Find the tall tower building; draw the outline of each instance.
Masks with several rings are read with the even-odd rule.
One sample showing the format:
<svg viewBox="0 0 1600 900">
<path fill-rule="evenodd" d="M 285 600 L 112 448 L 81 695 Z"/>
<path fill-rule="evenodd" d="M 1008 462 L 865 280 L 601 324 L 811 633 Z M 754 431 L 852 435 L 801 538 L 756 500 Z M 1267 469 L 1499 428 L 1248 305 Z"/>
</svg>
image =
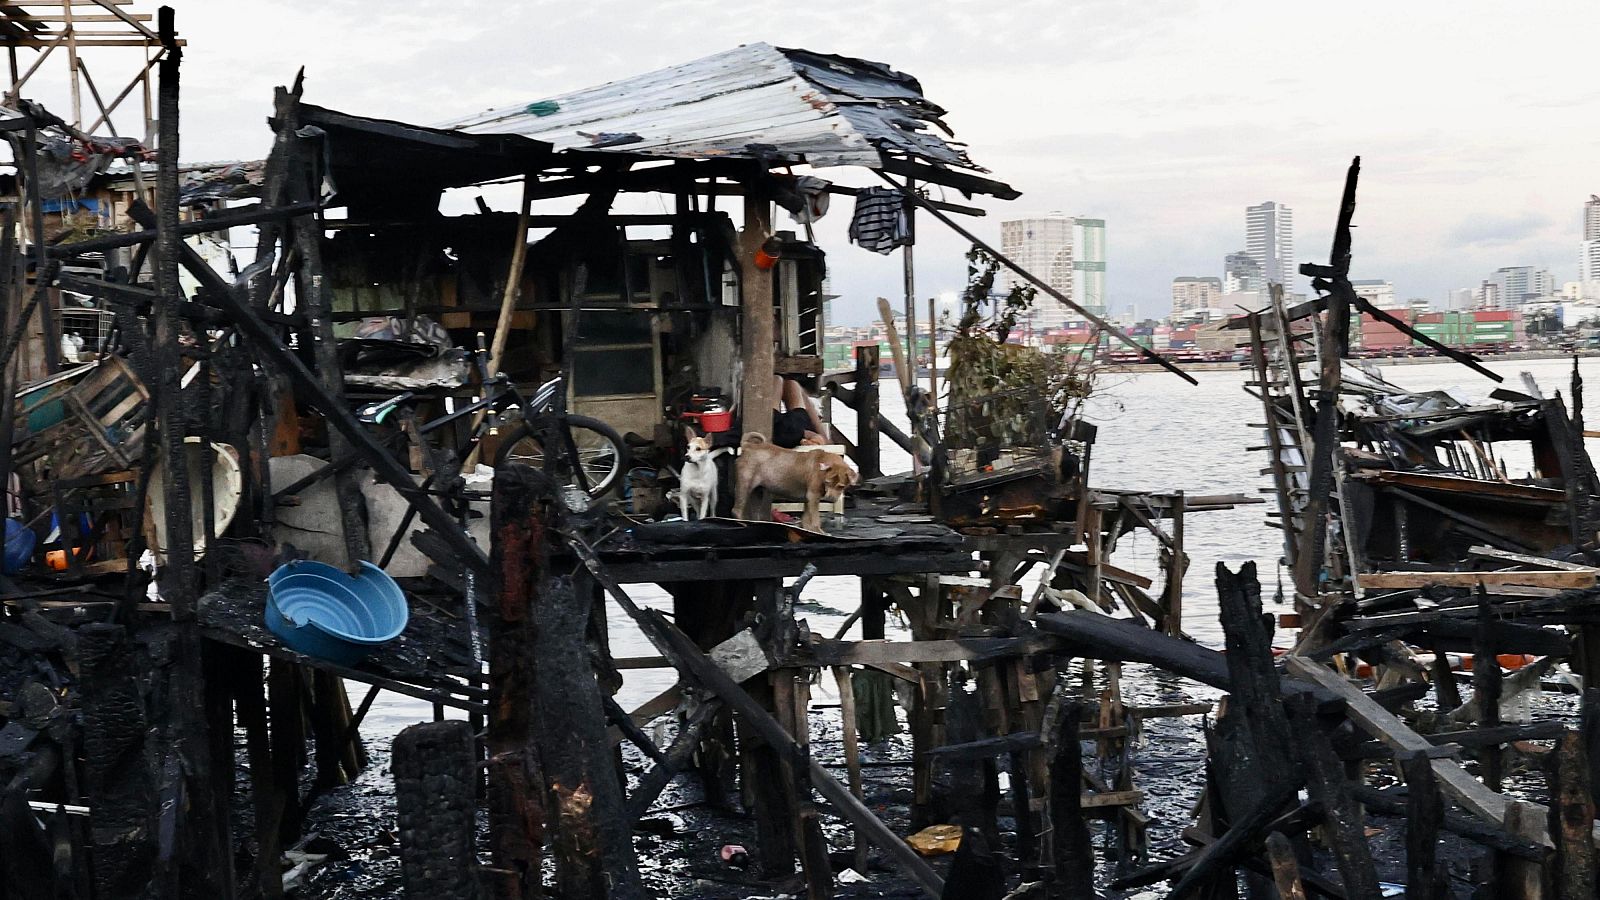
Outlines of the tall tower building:
<svg viewBox="0 0 1600 900">
<path fill-rule="evenodd" d="M 1071 296 L 1074 302 L 1087 311 L 1097 316 L 1104 317 L 1106 311 L 1105 288 L 1106 255 L 1105 250 L 1105 220 L 1079 217 L 1074 220 L 1073 236 L 1072 289 Z"/>
<path fill-rule="evenodd" d="M 1296 274 L 1294 259 L 1293 217 L 1291 209 L 1279 203 L 1269 201 L 1246 208 L 1246 253 L 1256 263 L 1267 282 L 1283 284 L 1286 293 L 1293 293 Z"/>
<path fill-rule="evenodd" d="M 1591 195 L 1591 199 L 1584 206 L 1582 239 L 1580 247 L 1580 254 L 1578 278 L 1581 297 L 1589 299 L 1600 299 L 1600 195 Z"/>
</svg>

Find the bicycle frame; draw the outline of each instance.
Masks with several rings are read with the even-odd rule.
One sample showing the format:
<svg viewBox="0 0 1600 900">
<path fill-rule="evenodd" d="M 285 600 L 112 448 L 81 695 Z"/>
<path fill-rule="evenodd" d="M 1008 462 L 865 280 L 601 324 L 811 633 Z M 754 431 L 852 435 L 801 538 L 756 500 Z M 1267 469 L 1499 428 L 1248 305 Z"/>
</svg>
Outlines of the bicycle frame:
<svg viewBox="0 0 1600 900">
<path fill-rule="evenodd" d="M 483 335 L 480 331 L 474 358 L 484 390 L 479 399 L 416 427 L 419 439 L 458 422 L 464 417 L 480 417 L 463 448 L 462 459 L 468 458 L 489 429 L 501 425 L 501 412 L 513 407 L 520 408 L 526 423 L 542 447 L 561 446 L 565 453 L 545 453 L 545 470 L 560 483 L 565 483 L 567 475 L 586 493 L 591 486 L 584 471 L 571 430 L 566 423 L 564 377 L 558 376 L 540 385 L 530 398 L 525 398 L 504 372 L 489 374 Z M 406 392 L 388 400 L 366 406 L 358 413 L 364 422 L 381 423 L 389 414 L 414 397 L 414 393 Z"/>
</svg>

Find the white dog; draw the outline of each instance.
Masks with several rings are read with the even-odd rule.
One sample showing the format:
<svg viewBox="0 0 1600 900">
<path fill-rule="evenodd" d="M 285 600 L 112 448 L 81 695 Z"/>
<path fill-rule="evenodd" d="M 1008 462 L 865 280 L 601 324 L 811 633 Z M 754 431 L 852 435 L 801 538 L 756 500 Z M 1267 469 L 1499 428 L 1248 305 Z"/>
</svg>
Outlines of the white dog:
<svg viewBox="0 0 1600 900">
<path fill-rule="evenodd" d="M 726 452 L 726 448 L 713 450 L 709 439 L 701 436 L 692 436 L 688 439 L 684 466 L 679 476 L 680 480 L 678 495 L 681 516 L 687 522 L 690 518 L 691 503 L 698 513 L 698 518 L 703 519 L 715 514 L 718 500 L 718 472 L 715 462 L 717 456 Z"/>
</svg>

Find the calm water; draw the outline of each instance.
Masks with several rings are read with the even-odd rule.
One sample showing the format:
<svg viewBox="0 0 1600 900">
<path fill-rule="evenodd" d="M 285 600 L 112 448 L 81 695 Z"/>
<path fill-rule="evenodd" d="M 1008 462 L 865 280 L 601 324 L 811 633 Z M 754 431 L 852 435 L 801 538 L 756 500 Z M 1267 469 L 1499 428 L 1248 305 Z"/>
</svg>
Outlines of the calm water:
<svg viewBox="0 0 1600 900">
<path fill-rule="evenodd" d="M 1262 418 L 1259 403 L 1244 393 L 1245 371 L 1196 372 L 1197 387 L 1164 372 L 1104 376 L 1096 399 L 1091 400 L 1088 414 L 1100 427 L 1092 461 L 1091 478 L 1096 487 L 1211 494 L 1236 493 L 1262 497 L 1270 503 L 1241 506 L 1233 510 L 1192 514 L 1186 519 L 1185 546 L 1192 562 L 1185 583 L 1185 630 L 1205 644 L 1222 645 L 1211 575 L 1218 560 L 1233 568 L 1254 560 L 1263 583 L 1263 600 L 1270 606 L 1277 587 L 1281 539 L 1278 531 L 1263 524 L 1272 498 L 1256 491 L 1270 486 L 1270 478 L 1259 474 L 1266 456 L 1243 449 L 1264 442 L 1259 430 L 1246 427 Z M 1452 362 L 1383 367 L 1384 377 L 1411 390 L 1446 390 L 1465 402 L 1483 402 L 1496 383 Z M 856 605 L 860 596 L 855 578 L 815 578 L 808 587 L 799 611 L 814 631 L 831 636 Z M 429 704 L 387 692 L 376 702 L 367 720 L 374 736 L 389 735 L 410 724 L 432 718 Z M 1520 372 L 1530 371 L 1548 394 L 1568 392 L 1570 360 L 1521 360 L 1487 365 L 1506 377 L 1506 386 L 1521 390 Z M 1156 540 L 1136 531 L 1122 539 L 1113 562 L 1159 581 Z M 675 681 L 670 670 L 629 670 L 619 701 L 625 708 L 654 695 Z M 655 653 L 624 613 L 613 606 L 610 625 L 615 656 L 647 656 Z M 671 610 L 665 593 L 644 584 L 627 587 L 641 604 Z M 1581 371 L 1591 391 L 1591 409 L 1600 399 L 1600 358 L 1584 359 Z M 885 440 L 885 471 L 909 469 L 909 458 Z M 903 422 L 903 406 L 895 391 L 883 391 L 884 414 Z M 835 404 L 835 420 L 847 434 L 855 431 L 849 410 Z M 828 678 L 815 690 L 818 702 L 831 702 Z M 1590 454 L 1600 453 L 1600 441 L 1590 440 Z M 362 686 L 351 685 L 352 693 L 359 697 Z"/>
</svg>

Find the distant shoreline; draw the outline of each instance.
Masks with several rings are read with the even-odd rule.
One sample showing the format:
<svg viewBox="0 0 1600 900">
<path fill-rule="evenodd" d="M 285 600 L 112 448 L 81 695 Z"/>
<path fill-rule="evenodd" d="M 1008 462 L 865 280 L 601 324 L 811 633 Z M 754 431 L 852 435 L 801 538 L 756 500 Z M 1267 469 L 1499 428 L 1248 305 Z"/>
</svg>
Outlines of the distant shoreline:
<svg viewBox="0 0 1600 900">
<path fill-rule="evenodd" d="M 1480 355 L 1481 359 L 1487 362 L 1503 360 L 1532 360 L 1565 359 L 1575 356 L 1584 357 L 1600 356 L 1600 350 L 1585 349 L 1572 351 L 1548 350 L 1530 350 Z M 1351 357 L 1356 362 L 1368 362 L 1381 366 L 1396 366 L 1451 362 L 1450 358 L 1434 354 L 1425 356 L 1385 357 Z M 1234 371 L 1248 369 L 1249 361 L 1209 361 L 1187 362 L 1174 360 L 1175 364 L 1187 371 L 1197 372 L 1208 371 Z M 1097 367 L 1097 371 L 1108 373 L 1135 373 L 1161 370 L 1156 363 L 1107 363 Z"/>
</svg>

